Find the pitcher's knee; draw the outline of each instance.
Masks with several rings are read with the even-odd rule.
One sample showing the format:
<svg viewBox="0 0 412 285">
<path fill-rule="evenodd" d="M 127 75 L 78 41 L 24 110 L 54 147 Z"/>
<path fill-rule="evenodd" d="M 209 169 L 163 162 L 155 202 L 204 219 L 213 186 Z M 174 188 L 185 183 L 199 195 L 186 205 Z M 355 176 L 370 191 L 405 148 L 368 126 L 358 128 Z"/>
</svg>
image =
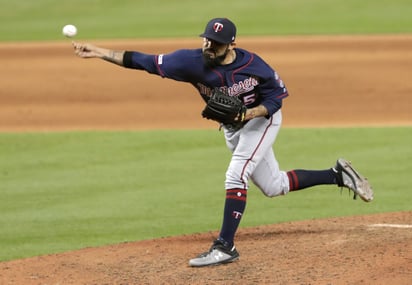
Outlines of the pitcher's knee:
<svg viewBox="0 0 412 285">
<path fill-rule="evenodd" d="M 285 195 L 290 192 L 289 191 L 288 187 L 287 189 L 282 187 L 273 187 L 269 189 L 261 189 L 261 190 L 265 196 L 270 197 L 270 198 L 273 197 L 284 195 Z"/>
<path fill-rule="evenodd" d="M 285 195 L 289 192 L 289 181 L 287 176 L 285 172 L 281 171 L 277 175 L 273 175 L 271 178 L 266 175 L 255 175 L 252 177 L 253 181 L 263 194 L 268 197 L 274 197 L 278 196 Z"/>
<path fill-rule="evenodd" d="M 262 182 L 262 179 L 258 181 L 254 180 L 255 183 L 263 193 L 265 196 L 270 197 L 274 197 L 282 195 L 286 195 L 290 191 L 287 177 L 281 173 L 276 179 L 272 179 L 269 181 L 263 180 Z"/>
</svg>

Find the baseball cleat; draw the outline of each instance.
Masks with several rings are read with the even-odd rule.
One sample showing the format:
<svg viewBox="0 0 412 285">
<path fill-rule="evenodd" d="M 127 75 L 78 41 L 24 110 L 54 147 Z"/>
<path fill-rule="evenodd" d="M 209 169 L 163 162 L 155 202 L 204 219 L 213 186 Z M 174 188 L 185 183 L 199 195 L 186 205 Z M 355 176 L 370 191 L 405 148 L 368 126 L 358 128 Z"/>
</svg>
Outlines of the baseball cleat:
<svg viewBox="0 0 412 285">
<path fill-rule="evenodd" d="M 214 265 L 218 265 L 228 263 L 235 261 L 239 258 L 239 254 L 236 249 L 235 246 L 227 247 L 223 244 L 223 242 L 218 239 L 213 242 L 213 244 L 209 251 L 201 254 L 195 258 L 194 258 L 189 261 L 189 265 L 193 267 L 200 267 Z"/>
<path fill-rule="evenodd" d="M 354 192 L 354 200 L 358 195 L 364 202 L 369 202 L 373 200 L 373 191 L 367 179 L 358 172 L 353 168 L 350 162 L 342 158 L 337 160 L 336 167 L 335 165 L 334 169 L 337 174 L 337 181 L 338 186 L 342 187 L 346 187 Z"/>
</svg>

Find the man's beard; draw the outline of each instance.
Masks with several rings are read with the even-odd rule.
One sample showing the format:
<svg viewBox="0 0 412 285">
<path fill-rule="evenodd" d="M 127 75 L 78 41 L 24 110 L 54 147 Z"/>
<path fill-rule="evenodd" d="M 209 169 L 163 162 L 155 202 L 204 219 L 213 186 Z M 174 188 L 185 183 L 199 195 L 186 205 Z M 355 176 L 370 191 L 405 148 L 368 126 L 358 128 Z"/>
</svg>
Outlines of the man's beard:
<svg viewBox="0 0 412 285">
<path fill-rule="evenodd" d="M 220 65 L 222 65 L 222 63 L 225 59 L 228 53 L 229 53 L 229 49 L 226 49 L 225 53 L 223 55 L 217 56 L 214 50 L 212 49 L 208 49 L 204 51 L 203 52 L 203 59 L 205 64 L 210 67 L 214 67 Z M 216 56 L 213 57 L 209 52 L 211 52 L 212 53 Z M 205 51 L 210 51 L 208 52 Z"/>
</svg>

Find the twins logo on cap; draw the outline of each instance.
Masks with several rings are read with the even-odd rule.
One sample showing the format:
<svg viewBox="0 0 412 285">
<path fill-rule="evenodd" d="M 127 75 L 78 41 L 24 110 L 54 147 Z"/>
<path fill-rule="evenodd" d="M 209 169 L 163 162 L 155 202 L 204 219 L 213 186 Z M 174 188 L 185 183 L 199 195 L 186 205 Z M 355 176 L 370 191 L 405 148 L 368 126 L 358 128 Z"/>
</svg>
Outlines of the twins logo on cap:
<svg viewBox="0 0 412 285">
<path fill-rule="evenodd" d="M 228 44 L 234 42 L 236 35 L 236 28 L 235 24 L 226 18 L 215 18 L 210 20 L 206 26 L 205 31 L 199 36 L 224 44 Z"/>
<path fill-rule="evenodd" d="M 215 24 L 214 22 L 213 29 L 217 34 L 217 32 L 221 32 L 223 28 L 223 24 L 222 24 L 218 22 L 216 22 Z"/>
</svg>

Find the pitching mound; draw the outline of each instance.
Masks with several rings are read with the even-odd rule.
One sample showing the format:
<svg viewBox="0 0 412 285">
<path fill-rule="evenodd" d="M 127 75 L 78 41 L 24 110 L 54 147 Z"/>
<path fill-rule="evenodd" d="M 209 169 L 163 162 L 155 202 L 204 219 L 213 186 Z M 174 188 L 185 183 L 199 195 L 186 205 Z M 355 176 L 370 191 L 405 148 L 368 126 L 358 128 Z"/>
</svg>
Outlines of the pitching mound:
<svg viewBox="0 0 412 285">
<path fill-rule="evenodd" d="M 405 284 L 409 284 L 412 279 L 412 211 L 364 216 L 287 223 L 249 228 L 240 228 L 237 240 L 237 247 L 241 255 L 239 260 L 231 264 L 219 266 L 199 268 L 188 267 L 188 259 L 198 254 L 209 246 L 217 233 L 200 234 L 121 244 L 98 248 L 89 248 L 77 251 L 0 263 L 0 284 L 7 284 L 237 284 Z"/>
</svg>

